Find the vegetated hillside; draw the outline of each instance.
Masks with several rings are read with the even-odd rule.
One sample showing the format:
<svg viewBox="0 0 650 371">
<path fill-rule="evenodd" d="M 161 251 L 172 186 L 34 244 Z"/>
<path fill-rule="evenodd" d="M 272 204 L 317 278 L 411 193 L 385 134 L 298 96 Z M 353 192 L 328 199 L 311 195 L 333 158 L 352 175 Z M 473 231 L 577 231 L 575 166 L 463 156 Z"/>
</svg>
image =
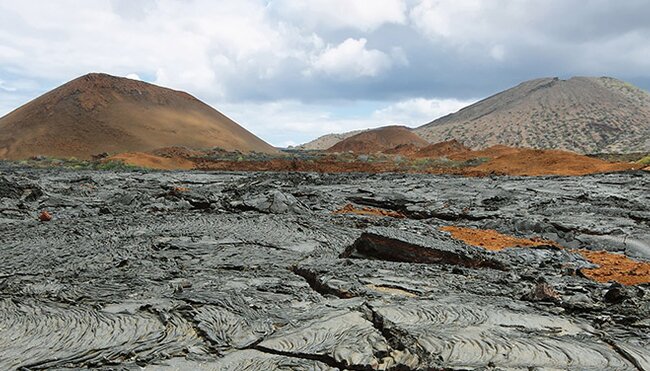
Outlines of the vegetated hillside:
<svg viewBox="0 0 650 371">
<path fill-rule="evenodd" d="M 528 81 L 416 129 L 416 133 L 432 143 L 456 139 L 475 149 L 479 149 L 498 144 L 522 147 L 553 149 L 564 149 L 582 153 L 612 152 L 619 153 L 650 151 L 650 94 L 627 83 L 609 77 L 575 77 L 570 79 L 545 78 Z"/>
<path fill-rule="evenodd" d="M 344 133 L 327 134 L 319 137 L 309 142 L 296 146 L 295 148 L 303 150 L 325 150 L 331 147 L 337 143 L 343 140 L 367 130 L 356 130 Z"/>
<path fill-rule="evenodd" d="M 94 154 L 106 152 L 149 151 L 160 147 L 181 146 L 192 148 L 205 148 L 220 147 L 227 150 L 253 151 L 273 153 L 277 150 L 213 108 L 184 92 L 172 90 L 147 83 L 103 74 L 92 73 L 75 79 L 41 96 L 17 109 L 0 119 L 0 158 L 20 159 L 38 155 L 66 157 L 88 158 Z"/>
<path fill-rule="evenodd" d="M 403 126 L 387 126 L 371 130 L 365 131 L 338 142 L 327 150 L 329 152 L 341 152 L 370 153 L 380 152 L 391 149 L 401 145 L 413 145 L 417 147 L 424 147 L 430 143 L 421 138 L 410 129 Z"/>
</svg>

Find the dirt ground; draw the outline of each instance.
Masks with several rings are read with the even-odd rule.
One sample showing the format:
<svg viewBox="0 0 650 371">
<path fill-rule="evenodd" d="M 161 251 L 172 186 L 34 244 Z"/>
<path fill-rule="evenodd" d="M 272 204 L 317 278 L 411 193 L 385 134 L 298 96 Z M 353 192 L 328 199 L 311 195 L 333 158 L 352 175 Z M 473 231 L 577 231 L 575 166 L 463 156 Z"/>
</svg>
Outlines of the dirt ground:
<svg viewBox="0 0 650 371">
<path fill-rule="evenodd" d="M 598 268 L 590 269 L 583 269 L 582 273 L 593 280 L 604 283 L 614 281 L 626 285 L 637 285 L 650 283 L 650 263 L 636 261 L 627 257 L 622 254 L 599 251 L 579 250 L 580 254 L 593 263 L 598 265 Z"/>
<path fill-rule="evenodd" d="M 539 239 L 530 239 L 518 238 L 501 234 L 493 230 L 481 230 L 477 229 L 452 226 L 446 226 L 439 229 L 443 231 L 451 233 L 452 237 L 456 239 L 461 240 L 471 245 L 484 248 L 493 251 L 500 251 L 506 248 L 519 247 L 524 247 L 557 246 L 556 242 Z"/>
<path fill-rule="evenodd" d="M 396 172 L 402 173 L 449 174 L 471 176 L 506 175 L 529 176 L 561 175 L 574 176 L 642 169 L 642 165 L 631 163 L 612 163 L 598 159 L 563 151 L 526 149 L 498 146 L 480 151 L 466 151 L 454 152 L 455 146 L 446 145 L 429 149 L 433 152 L 450 150 L 453 154 L 441 157 L 419 157 L 417 150 L 410 145 L 395 147 L 396 154 L 382 155 L 376 159 L 362 160 L 331 154 L 326 154 L 313 158 L 282 156 L 250 159 L 248 154 L 241 154 L 239 159 L 235 160 L 230 156 L 216 157 L 209 153 L 174 148 L 155 151 L 151 153 L 126 153 L 113 156 L 103 161 L 117 160 L 132 166 L 165 170 L 178 169 L 184 170 L 189 169 L 229 171 L 289 171 L 335 173 L 357 172 L 376 173 Z M 410 157 L 404 154 L 411 153 Z"/>
<path fill-rule="evenodd" d="M 593 251 L 582 249 L 576 251 L 592 263 L 599 267 L 582 269 L 582 273 L 589 278 L 601 283 L 616 282 L 625 285 L 636 285 L 650 283 L 650 263 L 636 261 L 622 254 L 600 251 Z M 519 238 L 502 234 L 496 231 L 452 226 L 446 226 L 439 229 L 451 233 L 452 237 L 471 245 L 494 251 L 501 251 L 507 248 L 520 247 L 530 247 L 551 246 L 562 248 L 558 243 L 537 238 L 531 239 Z"/>
<path fill-rule="evenodd" d="M 112 156 L 107 160 L 114 161 L 120 161 L 127 165 L 144 168 L 163 170 L 189 170 L 195 168 L 195 163 L 182 157 L 163 157 L 152 154 L 139 152 L 135 152 L 131 153 L 125 153 Z"/>
</svg>

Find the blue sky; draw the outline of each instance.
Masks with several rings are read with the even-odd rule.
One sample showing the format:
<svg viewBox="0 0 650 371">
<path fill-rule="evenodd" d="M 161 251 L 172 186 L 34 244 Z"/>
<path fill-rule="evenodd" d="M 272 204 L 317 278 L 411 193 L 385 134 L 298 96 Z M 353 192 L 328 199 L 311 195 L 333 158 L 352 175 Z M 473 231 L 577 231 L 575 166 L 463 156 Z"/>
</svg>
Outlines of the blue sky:
<svg viewBox="0 0 650 371">
<path fill-rule="evenodd" d="M 614 76 L 650 90 L 650 2 L 645 0 L 489 0 L 173 0 L 84 0 L 30 1 L 0 0 L 0 115 L 69 80 L 89 72 L 104 72 L 143 80 L 176 89 L 185 90 L 212 105 L 264 139 L 278 146 L 304 142 L 323 134 L 391 124 L 418 126 L 527 79 L 550 76 Z"/>
</svg>

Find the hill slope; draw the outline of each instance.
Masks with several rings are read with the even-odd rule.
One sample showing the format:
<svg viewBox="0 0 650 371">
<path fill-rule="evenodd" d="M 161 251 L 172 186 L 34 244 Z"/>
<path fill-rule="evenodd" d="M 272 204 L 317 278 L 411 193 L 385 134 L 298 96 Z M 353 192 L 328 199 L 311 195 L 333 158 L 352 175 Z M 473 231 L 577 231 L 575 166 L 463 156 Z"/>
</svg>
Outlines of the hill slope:
<svg viewBox="0 0 650 371">
<path fill-rule="evenodd" d="M 20 159 L 38 155 L 85 158 L 101 152 L 147 151 L 162 147 L 179 146 L 194 148 L 205 148 L 220 147 L 227 150 L 253 151 L 273 153 L 277 150 L 214 109 L 186 93 L 165 88 L 143 82 L 101 74 L 89 74 L 71 81 L 41 96 L 17 109 L 0 119 L 0 158 Z"/>
<path fill-rule="evenodd" d="M 294 148 L 305 150 L 325 150 L 331 147 L 337 143 L 343 140 L 367 130 L 356 130 L 351 132 L 339 133 L 327 134 L 319 137 L 309 142 L 297 146 Z"/>
<path fill-rule="evenodd" d="M 528 81 L 416 129 L 415 132 L 432 143 L 456 139 L 475 149 L 479 149 L 498 144 L 536 148 L 564 149 L 584 153 L 607 152 L 640 152 L 650 150 L 650 95 L 627 83 L 611 78 L 574 77 L 568 80 L 561 80 L 557 78 L 546 78 Z"/>
<path fill-rule="evenodd" d="M 410 129 L 402 126 L 387 126 L 379 128 L 365 131 L 347 138 L 335 144 L 326 151 L 331 152 L 347 152 L 349 151 L 357 153 L 374 153 L 392 149 L 398 146 L 411 145 L 418 147 L 423 147 L 430 144 L 421 138 Z"/>
</svg>

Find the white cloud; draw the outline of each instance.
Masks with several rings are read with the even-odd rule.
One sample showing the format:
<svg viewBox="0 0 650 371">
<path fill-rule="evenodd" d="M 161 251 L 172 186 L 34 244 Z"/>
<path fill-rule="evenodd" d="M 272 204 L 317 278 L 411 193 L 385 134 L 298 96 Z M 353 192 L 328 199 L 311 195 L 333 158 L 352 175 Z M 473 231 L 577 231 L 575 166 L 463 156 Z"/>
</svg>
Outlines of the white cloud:
<svg viewBox="0 0 650 371">
<path fill-rule="evenodd" d="M 386 124 L 402 124 L 413 127 L 422 125 L 445 115 L 456 112 L 462 108 L 467 106 L 475 102 L 475 100 L 437 99 L 414 98 L 400 101 L 381 109 L 375 111 L 372 115 L 377 121 Z"/>
<path fill-rule="evenodd" d="M 366 48 L 367 40 L 363 38 L 359 39 L 354 39 L 350 38 L 335 47 L 329 47 L 318 56 L 314 60 L 312 65 L 314 70 L 323 72 L 327 74 L 348 78 L 361 77 L 373 77 L 390 68 L 392 64 L 391 59 L 388 55 L 379 50 Z"/>
<path fill-rule="evenodd" d="M 15 92 L 17 89 L 14 87 L 6 85 L 6 84 L 4 81 L 0 80 L 0 90 L 2 90 L 6 92 Z"/>
<path fill-rule="evenodd" d="M 145 6 L 132 6 L 123 1 L 99 0 L 80 4 L 72 0 L 61 0 L 56 3 L 26 0 L 0 6 L 0 35 L 0 66 L 32 78 L 64 81 L 90 71 L 100 71 L 123 76 L 133 71 L 155 77 L 154 82 L 208 97 L 221 97 L 228 91 L 227 81 L 244 73 L 253 78 L 271 78 L 290 59 L 301 60 L 304 66 L 308 65 L 310 56 L 322 48 L 323 42 L 312 32 L 302 32 L 295 27 L 272 18 L 264 2 L 255 0 L 220 1 L 196 0 L 191 2 L 169 1 L 148 2 Z"/>
<path fill-rule="evenodd" d="M 301 0 L 275 0 L 270 3 L 273 10 L 282 16 L 298 23 L 305 27 L 312 29 L 321 28 L 329 29 L 350 28 L 369 32 L 385 24 L 405 24 L 407 7 L 405 0 Z"/>
<path fill-rule="evenodd" d="M 130 73 L 125 76 L 125 77 L 129 79 L 136 80 L 142 81 L 140 80 L 142 80 L 138 74 L 134 73 Z"/>
<path fill-rule="evenodd" d="M 332 133 L 340 133 L 360 129 L 374 128 L 387 125 L 398 124 L 414 127 L 422 125 L 447 114 L 452 113 L 474 102 L 451 99 L 435 99 L 416 98 L 400 101 L 383 103 L 383 108 L 380 102 L 364 102 L 350 103 L 334 102 L 324 105 L 306 104 L 296 101 L 290 100 L 261 103 L 241 103 L 235 104 L 221 103 L 214 106 L 246 128 L 273 144 L 279 146 L 293 145 L 306 142 L 322 135 Z M 334 114 L 344 104 L 347 111 L 357 113 L 344 115 Z M 380 108 L 373 110 L 366 107 L 369 103 L 375 105 L 380 104 Z"/>
<path fill-rule="evenodd" d="M 451 38 L 458 37 L 465 37 L 474 32 L 479 27 L 481 12 L 483 9 L 485 2 L 480 0 L 423 0 L 412 9 L 409 16 L 416 27 L 431 37 Z"/>
<path fill-rule="evenodd" d="M 490 56 L 494 59 L 498 61 L 502 61 L 505 59 L 506 55 L 506 51 L 504 46 L 502 45 L 494 45 L 490 50 Z"/>
<path fill-rule="evenodd" d="M 0 1 L 0 80 L 0 111 L 8 111 L 67 80 L 92 71 L 124 76 L 135 73 L 145 80 L 186 91 L 206 101 L 227 103 L 243 124 L 275 144 L 304 141 L 305 137 L 336 131 L 344 131 L 399 122 L 416 126 L 467 103 L 463 101 L 415 98 L 422 96 L 484 95 L 516 80 L 556 74 L 611 75 L 647 86 L 650 65 L 647 20 L 650 2 L 599 0 L 587 8 L 579 0 L 493 0 L 190 0 L 114 0 Z M 242 103 L 237 100 L 250 100 L 256 103 Z M 353 109 L 338 109 L 347 104 Z"/>
<path fill-rule="evenodd" d="M 530 11 L 530 6 L 525 6 L 528 1 L 439 0 L 421 0 L 409 13 L 410 20 L 414 27 L 437 44 L 449 44 L 462 53 L 474 56 L 479 55 L 489 55 L 493 60 L 502 61 L 507 57 L 503 43 L 510 43 L 514 40 L 529 40 L 535 37 L 533 28 L 525 27 L 530 15 L 525 13 Z"/>
</svg>

